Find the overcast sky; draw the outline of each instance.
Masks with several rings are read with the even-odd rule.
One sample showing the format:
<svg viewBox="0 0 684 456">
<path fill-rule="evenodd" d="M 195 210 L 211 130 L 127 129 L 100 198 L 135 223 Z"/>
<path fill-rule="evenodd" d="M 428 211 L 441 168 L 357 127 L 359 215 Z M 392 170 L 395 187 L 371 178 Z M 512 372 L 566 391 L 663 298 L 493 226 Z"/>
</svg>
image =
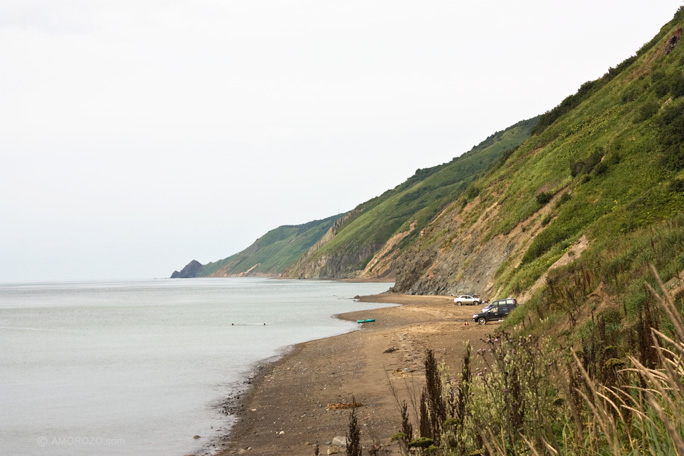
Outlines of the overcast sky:
<svg viewBox="0 0 684 456">
<path fill-rule="evenodd" d="M 305 0 L 0 0 L 0 282 L 167 277 L 192 259 L 207 263 L 240 251 L 270 229 L 285 224 L 299 224 L 347 211 L 409 178 L 418 169 L 449 161 L 497 131 L 550 109 L 586 81 L 596 79 L 647 43 L 674 14 L 682 0 L 622 0 L 561 2 L 545 0 L 433 1 Z"/>
</svg>

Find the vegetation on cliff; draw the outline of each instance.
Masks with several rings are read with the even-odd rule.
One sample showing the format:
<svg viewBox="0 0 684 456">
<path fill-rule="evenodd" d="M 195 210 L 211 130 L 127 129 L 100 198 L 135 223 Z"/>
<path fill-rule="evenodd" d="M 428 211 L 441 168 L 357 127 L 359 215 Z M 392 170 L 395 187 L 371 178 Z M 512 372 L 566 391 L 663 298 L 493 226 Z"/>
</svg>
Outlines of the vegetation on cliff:
<svg viewBox="0 0 684 456">
<path fill-rule="evenodd" d="M 453 294 L 465 288 L 495 296 L 526 293 L 584 237 L 589 241 L 582 258 L 597 258 L 589 269 L 594 269 L 607 252 L 619 256 L 625 239 L 645 237 L 666 227 L 684 206 L 682 144 L 684 101 L 680 89 L 684 59 L 684 47 L 677 45 L 681 37 L 682 13 L 678 12 L 674 20 L 640 51 L 598 80 L 584 85 L 576 95 L 542 117 L 534 135 L 491 170 L 457 201 L 427 226 L 420 241 L 415 243 L 399 261 L 395 290 L 400 292 Z M 468 282 L 468 278 L 479 274 L 483 277 L 480 283 Z M 502 247 L 494 255 L 487 256 L 494 246 Z M 464 244 L 474 236 L 479 243 Z M 644 275 L 638 274 L 631 279 L 640 281 Z M 673 264 L 664 266 L 666 270 L 678 268 Z M 476 194 L 477 198 L 469 199 L 467 194 Z M 676 256 L 667 261 L 680 261 Z M 576 258 L 566 258 L 571 264 Z"/>
<path fill-rule="evenodd" d="M 479 355 L 480 366 L 467 354 L 459 377 L 453 382 L 429 352 L 426 364 L 427 386 L 411 424 L 405 403 L 401 412 L 402 432 L 396 436 L 404 450 L 430 454 L 684 454 L 684 319 L 684 116 L 684 46 L 680 45 L 684 27 L 684 8 L 680 8 L 672 21 L 636 53 L 598 79 L 587 83 L 549 112 L 493 135 L 468 153 L 445 164 L 419 170 L 407 181 L 340 218 L 313 225 L 297 234 L 306 239 L 299 250 L 276 256 L 268 247 L 289 238 L 278 235 L 254 247 L 249 262 L 240 254 L 201 268 L 215 275 L 255 271 L 272 255 L 281 259 L 262 271 L 285 271 L 293 277 L 397 276 L 393 291 L 416 294 L 456 294 L 462 291 L 480 292 L 486 299 L 514 295 L 522 302 Z"/>
<path fill-rule="evenodd" d="M 394 261 L 404 249 L 418 239 L 420 231 L 426 226 L 448 205 L 470 190 L 469 197 L 473 197 L 471 184 L 505 155 L 510 153 L 528 138 L 538 120 L 534 118 L 522 121 L 504 130 L 495 133 L 469 151 L 447 163 L 430 168 L 418 169 L 414 175 L 398 186 L 360 205 L 354 209 L 333 237 L 308 258 L 306 264 L 298 264 L 287 272 L 287 276 L 302 278 L 382 277 L 394 274 Z M 396 236 L 400 236 L 400 242 L 383 249 Z M 307 268 L 311 263 L 316 266 Z"/>
<path fill-rule="evenodd" d="M 469 151 L 445 164 L 418 170 L 414 175 L 398 186 L 358 206 L 348 213 L 298 226 L 283 226 L 269 232 L 242 252 L 203 266 L 197 274 L 187 277 L 262 275 L 309 278 L 394 277 L 394 259 L 418 237 L 418 233 L 445 207 L 466 191 L 471 183 L 504 156 L 525 141 L 536 124 L 537 118 L 519 122 L 505 130 L 494 133 Z M 402 239 L 400 245 L 383 249 L 393 237 Z M 372 259 L 380 252 L 381 256 L 368 267 Z"/>
<path fill-rule="evenodd" d="M 613 324 L 603 320 L 582 345 L 561 345 L 551 337 L 532 334 L 519 327 L 515 334 L 503 330 L 487 338 L 485 348 L 473 353 L 468 345 L 459 375 L 451 377 L 447 369 L 435 359 L 432 351 L 428 350 L 425 365 L 426 385 L 420 400 L 413 401 L 413 411 L 404 403 L 401 411 L 401 431 L 395 436 L 404 454 L 463 455 L 593 455 L 606 454 L 635 455 L 652 454 L 675 455 L 684 453 L 684 319 L 681 315 L 682 310 L 659 277 L 655 268 L 651 268 L 652 279 L 657 282 L 657 288 L 646 287 L 654 302 L 653 306 L 645 310 L 634 338 L 637 342 L 632 351 L 627 354 L 608 337 L 604 327 Z"/>
<path fill-rule="evenodd" d="M 500 295 L 526 295 L 524 302 L 487 342 L 488 348 L 464 358 L 460 375 L 452 379 L 443 369 L 437 380 L 426 362 L 426 391 L 414 418 L 421 432 L 401 437 L 405 443 L 429 438 L 431 445 L 420 454 L 470 455 L 549 454 L 684 454 L 684 385 L 684 162 L 684 47 L 678 46 L 684 25 L 684 9 L 680 9 L 672 20 L 642 50 L 597 81 L 582 87 L 576 96 L 541 118 L 535 135 L 475 184 L 481 188 L 476 199 L 452 205 L 450 213 L 426 227 L 423 244 L 412 248 L 398 279 L 397 287 L 436 283 L 433 277 L 442 273 L 440 266 L 451 260 L 452 276 L 464 267 L 452 254 L 464 237 L 477 233 L 485 245 L 515 239 L 492 275 L 491 290 Z"/>
<path fill-rule="evenodd" d="M 281 274 L 295 261 L 301 256 L 325 234 L 340 216 L 338 215 L 300 225 L 287 225 L 279 227 L 270 231 L 257 240 L 249 247 L 241 252 L 221 260 L 201 265 L 194 260 L 182 271 L 189 270 L 188 274 L 183 275 L 174 273 L 172 278 L 205 277 L 222 277 L 246 275 L 265 276 L 276 276 Z"/>
<path fill-rule="evenodd" d="M 524 121 L 495 134 L 469 152 L 447 163 L 418 171 L 405 182 L 342 216 L 297 227 L 282 227 L 264 236 L 244 252 L 202 267 L 202 275 L 275 274 L 303 278 L 396 277 L 394 291 L 415 294 L 455 294 L 465 290 L 479 292 L 485 299 L 516 294 L 524 304 L 511 320 L 527 318 L 529 325 L 546 326 L 550 315 L 563 315 L 570 319 L 566 334 L 579 334 L 586 323 L 587 307 L 596 312 L 625 306 L 624 318 L 635 318 L 649 298 L 642 285 L 647 278 L 646 262 L 654 262 L 667 282 L 684 268 L 682 212 L 684 197 L 684 46 L 680 46 L 684 16 L 680 9 L 670 23 L 636 53 L 598 79 L 582 85 L 579 91 L 539 118 Z"/>
</svg>

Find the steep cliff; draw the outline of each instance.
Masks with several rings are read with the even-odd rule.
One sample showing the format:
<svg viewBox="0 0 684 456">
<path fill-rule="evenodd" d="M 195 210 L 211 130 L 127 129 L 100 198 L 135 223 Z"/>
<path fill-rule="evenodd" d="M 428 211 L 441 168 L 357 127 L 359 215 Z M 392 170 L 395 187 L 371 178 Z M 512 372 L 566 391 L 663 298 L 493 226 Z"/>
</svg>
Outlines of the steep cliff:
<svg viewBox="0 0 684 456">
<path fill-rule="evenodd" d="M 613 273 L 607 262 L 622 262 L 616 277 L 642 278 L 642 264 L 632 263 L 635 253 L 628 252 L 637 240 L 657 251 L 660 233 L 679 230 L 679 217 L 684 206 L 684 48 L 677 45 L 684 21 L 681 10 L 671 23 L 663 27 L 658 35 L 635 55 L 609 71 L 600 79 L 586 83 L 579 90 L 541 118 L 532 136 L 516 150 L 504 156 L 500 162 L 420 231 L 419 237 L 398 257 L 395 291 L 416 294 L 455 294 L 465 291 L 474 291 L 491 298 L 512 294 L 530 293 L 533 287 L 560 274 L 567 280 L 587 281 L 576 275 L 580 263 L 588 276 Z M 673 240 L 674 251 L 653 256 L 652 260 L 668 270 L 679 271 L 684 267 L 680 241 Z M 536 286 L 535 292 L 548 293 L 550 288 Z M 575 256 L 558 263 L 569 251 Z"/>
<path fill-rule="evenodd" d="M 174 271 L 170 278 L 192 278 L 201 275 L 203 267 L 198 261 L 192 260 L 180 271 Z"/>
<path fill-rule="evenodd" d="M 444 164 L 429 168 L 417 170 L 415 174 L 400 185 L 371 200 L 360 205 L 336 225 L 326 238 L 317 244 L 291 268 L 284 276 L 298 278 L 391 278 L 395 275 L 396 260 L 403 250 L 418 238 L 418 233 L 438 214 L 447 206 L 461 196 L 472 182 L 499 160 L 501 156 L 512 151 L 528 138 L 538 119 L 534 118 L 519 122 L 505 130 L 495 133 L 466 153 Z"/>
<path fill-rule="evenodd" d="M 338 215 L 300 225 L 287 225 L 279 227 L 268 232 L 243 251 L 218 261 L 202 265 L 194 260 L 179 273 L 175 272 L 171 278 L 184 277 L 220 277 L 243 276 L 266 276 L 270 277 L 279 276 L 309 249 L 313 245 L 321 239 L 330 228 L 342 215 Z"/>
<path fill-rule="evenodd" d="M 665 281 L 684 268 L 684 71 L 684 46 L 679 45 L 684 25 L 684 10 L 679 10 L 674 19 L 636 53 L 595 81 L 589 81 L 553 109 L 538 118 L 526 120 L 493 135 L 468 152 L 442 165 L 419 170 L 402 184 L 362 204 L 347 214 L 296 227 L 282 227 L 269 233 L 239 254 L 201 267 L 199 274 L 213 276 L 264 274 L 298 278 L 397 278 L 393 291 L 414 294 L 454 294 L 473 291 L 488 299 L 509 295 L 524 297 L 542 321 L 553 301 L 552 311 L 579 312 L 582 304 L 598 294 L 625 301 L 625 316 L 645 303 L 643 284 L 649 261 L 664 271 Z M 285 248 L 296 238 L 296 248 Z"/>
</svg>

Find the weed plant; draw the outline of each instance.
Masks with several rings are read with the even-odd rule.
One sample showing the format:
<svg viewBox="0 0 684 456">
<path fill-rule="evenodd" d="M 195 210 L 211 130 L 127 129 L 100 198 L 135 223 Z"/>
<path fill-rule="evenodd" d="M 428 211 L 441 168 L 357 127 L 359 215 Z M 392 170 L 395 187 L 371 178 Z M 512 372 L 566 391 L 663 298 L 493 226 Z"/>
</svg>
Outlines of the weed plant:
<svg viewBox="0 0 684 456">
<path fill-rule="evenodd" d="M 361 432 L 356 415 L 356 407 L 352 407 L 350 412 L 348 426 L 346 437 L 346 456 L 362 456 L 362 447 L 360 441 Z M 356 404 L 354 396 L 352 396 L 352 404 Z"/>
<path fill-rule="evenodd" d="M 478 351 L 479 367 L 473 370 L 471 349 L 467 345 L 459 380 L 453 383 L 442 371 L 439 388 L 434 383 L 437 364 L 432 352 L 428 352 L 425 365 L 427 385 L 421 400 L 425 415 L 441 422 L 429 421 L 432 437 L 414 440 L 406 454 L 467 455 L 643 455 L 649 454 L 684 455 L 684 320 L 675 300 L 668 292 L 655 267 L 650 266 L 651 280 L 644 286 L 653 304 L 642 309 L 634 335 L 635 345 L 621 343 L 610 328 L 620 324 L 620 311 L 611 311 L 596 317 L 584 330 L 581 343 L 566 347 L 531 334 L 513 334 L 504 330 L 486 339 L 486 348 Z M 658 321 L 668 321 L 667 329 L 659 325 Z M 584 286 L 590 287 L 591 278 L 587 278 Z M 440 407 L 445 407 L 446 414 L 440 414 Z M 405 422 L 408 416 L 405 412 L 402 417 Z"/>
</svg>

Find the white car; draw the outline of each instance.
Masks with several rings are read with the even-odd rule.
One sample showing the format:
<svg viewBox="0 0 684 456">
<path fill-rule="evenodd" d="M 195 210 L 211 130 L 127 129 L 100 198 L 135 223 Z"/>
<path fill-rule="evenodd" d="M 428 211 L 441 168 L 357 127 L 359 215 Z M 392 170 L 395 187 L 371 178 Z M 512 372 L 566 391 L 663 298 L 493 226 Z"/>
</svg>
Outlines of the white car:
<svg viewBox="0 0 684 456">
<path fill-rule="evenodd" d="M 482 302 L 480 298 L 475 295 L 461 295 L 457 297 L 454 300 L 455 305 L 474 305 L 481 304 Z"/>
</svg>

